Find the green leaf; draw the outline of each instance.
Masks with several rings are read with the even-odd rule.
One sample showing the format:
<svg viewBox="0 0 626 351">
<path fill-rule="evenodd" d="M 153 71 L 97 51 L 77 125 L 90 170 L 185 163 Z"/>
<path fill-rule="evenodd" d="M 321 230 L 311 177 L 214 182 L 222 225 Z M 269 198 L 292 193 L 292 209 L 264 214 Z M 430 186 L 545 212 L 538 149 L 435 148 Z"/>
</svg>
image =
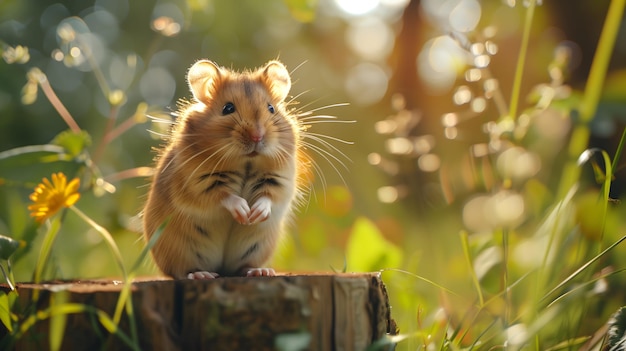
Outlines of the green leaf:
<svg viewBox="0 0 626 351">
<path fill-rule="evenodd" d="M 293 18 L 303 23 L 308 23 L 312 22 L 315 18 L 316 14 L 316 9 L 318 5 L 318 0 L 284 0 Z"/>
<path fill-rule="evenodd" d="M 8 295 L 4 291 L 0 291 L 0 320 L 10 333 L 14 332 L 13 331 L 13 326 L 11 322 L 11 306 Z"/>
<path fill-rule="evenodd" d="M 6 226 L 4 231 L 0 231 L 0 233 L 5 234 L 18 241 L 20 245 L 16 251 L 11 256 L 11 263 L 16 263 L 29 251 L 36 236 L 39 223 L 35 222 L 29 214 L 27 207 L 29 203 L 28 194 L 33 189 L 26 189 L 10 186 L 0 186 L 0 217 Z"/>
<path fill-rule="evenodd" d="M 82 129 L 80 133 L 75 133 L 70 130 L 66 130 L 58 134 L 50 143 L 56 145 L 63 147 L 66 152 L 72 157 L 76 157 L 79 155 L 87 148 L 91 145 L 91 137 L 86 131 L 82 131 Z"/>
<path fill-rule="evenodd" d="M 0 259 L 7 260 L 8 260 L 13 253 L 19 248 L 20 244 L 20 242 L 11 238 L 6 236 L 0 235 Z"/>
<path fill-rule="evenodd" d="M 347 265 L 349 270 L 367 272 L 380 270 L 384 268 L 395 268 L 399 267 L 402 261 L 402 251 L 395 245 L 386 239 L 374 224 L 368 218 L 360 217 L 354 223 L 347 245 Z"/>
<path fill-rule="evenodd" d="M 43 177 L 48 177 L 54 172 L 62 172 L 70 177 L 76 174 L 82 164 L 75 161 L 73 157 L 67 153 L 64 147 L 57 145 L 47 144 L 45 145 L 33 145 L 16 148 L 0 152 L 0 181 L 9 184 L 13 183 L 33 186 L 41 181 Z"/>
</svg>

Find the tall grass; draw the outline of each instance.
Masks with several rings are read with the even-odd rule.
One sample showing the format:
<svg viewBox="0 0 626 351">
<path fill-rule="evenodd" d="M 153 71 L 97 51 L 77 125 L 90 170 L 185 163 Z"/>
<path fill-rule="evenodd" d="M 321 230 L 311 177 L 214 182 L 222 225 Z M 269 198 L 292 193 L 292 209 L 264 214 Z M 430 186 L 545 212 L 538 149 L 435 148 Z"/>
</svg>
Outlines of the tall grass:
<svg viewBox="0 0 626 351">
<path fill-rule="evenodd" d="M 494 175 L 493 193 L 481 195 L 489 198 L 500 192 L 521 194 L 526 200 L 537 198 L 549 199 L 534 203 L 544 209 L 542 213 L 519 224 L 492 227 L 489 232 L 462 231 L 459 237 L 462 258 L 470 285 L 456 284 L 474 291 L 440 286 L 438 280 L 423 285 L 410 276 L 401 277 L 385 274 L 393 301 L 408 310 L 400 315 L 401 325 L 408 329 L 400 336 L 390 337 L 389 342 L 401 341 L 396 348 L 402 350 L 599 350 L 603 342 L 603 326 L 611 312 L 626 302 L 618 296 L 612 296 L 610 301 L 602 300 L 612 295 L 611 285 L 621 286 L 619 280 L 625 270 L 616 250 L 626 238 L 625 234 L 617 235 L 620 226 L 609 197 L 610 186 L 619 163 L 626 137 L 625 131 L 611 159 L 606 150 L 588 149 L 591 122 L 599 104 L 608 67 L 624 10 L 624 0 L 611 2 L 586 85 L 579 101 L 572 98 L 558 107 L 566 106 L 566 115 L 574 124 L 568 143 L 563 168 L 549 169 L 559 180 L 552 193 L 549 185 L 540 180 L 527 179 L 521 186 L 499 174 Z M 520 121 L 521 89 L 524 76 L 530 35 L 536 2 L 531 0 L 527 4 L 521 39 L 507 111 L 495 122 L 513 124 L 513 130 L 496 136 L 506 147 L 492 153 L 489 163 L 495 164 L 504 151 L 511 148 L 532 152 L 529 146 L 526 121 Z M 544 110 L 555 108 L 550 105 L 525 108 L 522 113 L 531 118 L 541 118 Z M 597 186 L 590 186 L 582 175 L 585 168 L 593 168 L 596 174 Z M 560 164 L 544 159 L 543 168 Z"/>
</svg>

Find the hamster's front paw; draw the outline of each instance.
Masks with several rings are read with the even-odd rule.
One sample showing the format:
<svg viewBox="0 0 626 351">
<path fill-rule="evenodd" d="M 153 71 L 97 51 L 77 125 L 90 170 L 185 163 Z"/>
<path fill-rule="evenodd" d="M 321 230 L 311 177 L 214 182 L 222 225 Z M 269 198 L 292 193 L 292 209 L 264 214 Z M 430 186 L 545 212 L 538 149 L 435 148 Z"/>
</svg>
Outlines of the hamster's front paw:
<svg viewBox="0 0 626 351">
<path fill-rule="evenodd" d="M 241 224 L 250 224 L 249 219 L 250 209 L 248 204 L 246 200 L 234 194 L 230 194 L 230 195 L 223 199 L 221 203 L 231 214 L 236 221 Z"/>
<path fill-rule="evenodd" d="M 271 208 L 272 202 L 268 197 L 261 197 L 255 202 L 250 211 L 249 219 L 249 223 L 252 224 L 259 223 L 267 220 L 271 212 Z"/>
<path fill-rule="evenodd" d="M 203 271 L 198 271 L 196 272 L 192 272 L 187 275 L 187 278 L 191 280 L 207 280 L 214 279 L 219 277 L 219 274 L 213 272 Z"/>
<path fill-rule="evenodd" d="M 277 275 L 276 274 L 273 268 L 253 268 L 251 269 L 250 269 L 246 272 L 246 276 L 250 277 L 257 276 L 265 276 L 269 277 Z"/>
</svg>

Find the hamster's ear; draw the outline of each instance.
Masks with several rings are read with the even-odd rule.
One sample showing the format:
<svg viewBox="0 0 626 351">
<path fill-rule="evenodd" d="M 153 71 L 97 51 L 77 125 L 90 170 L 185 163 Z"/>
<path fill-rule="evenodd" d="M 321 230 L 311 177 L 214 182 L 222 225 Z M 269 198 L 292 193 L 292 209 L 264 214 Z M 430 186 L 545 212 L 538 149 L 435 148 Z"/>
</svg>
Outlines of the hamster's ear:
<svg viewBox="0 0 626 351">
<path fill-rule="evenodd" d="M 291 81 L 289 73 L 284 65 L 278 61 L 273 60 L 267 63 L 264 68 L 263 72 L 263 76 L 266 84 L 274 98 L 282 102 L 287 96 L 289 92 L 291 85 Z"/>
<path fill-rule="evenodd" d="M 205 103 L 212 98 L 217 90 L 222 76 L 221 68 L 213 62 L 206 60 L 201 60 L 192 65 L 187 75 L 187 78 L 190 89 L 196 99 L 201 102 Z"/>
</svg>

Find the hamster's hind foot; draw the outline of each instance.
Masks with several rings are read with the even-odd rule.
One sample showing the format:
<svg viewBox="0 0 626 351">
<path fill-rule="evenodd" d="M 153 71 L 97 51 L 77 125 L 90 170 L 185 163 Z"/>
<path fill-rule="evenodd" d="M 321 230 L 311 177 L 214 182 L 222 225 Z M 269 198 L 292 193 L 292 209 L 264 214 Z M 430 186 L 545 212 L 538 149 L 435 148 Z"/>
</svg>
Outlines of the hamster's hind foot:
<svg viewBox="0 0 626 351">
<path fill-rule="evenodd" d="M 202 271 L 198 271 L 196 272 L 192 272 L 187 275 L 187 278 L 193 280 L 207 280 L 214 279 L 219 277 L 219 274 L 212 272 Z"/>
<path fill-rule="evenodd" d="M 247 269 L 246 276 L 249 277 L 264 276 L 268 277 L 275 276 L 276 274 L 273 268 L 253 268 L 248 270 Z"/>
</svg>

